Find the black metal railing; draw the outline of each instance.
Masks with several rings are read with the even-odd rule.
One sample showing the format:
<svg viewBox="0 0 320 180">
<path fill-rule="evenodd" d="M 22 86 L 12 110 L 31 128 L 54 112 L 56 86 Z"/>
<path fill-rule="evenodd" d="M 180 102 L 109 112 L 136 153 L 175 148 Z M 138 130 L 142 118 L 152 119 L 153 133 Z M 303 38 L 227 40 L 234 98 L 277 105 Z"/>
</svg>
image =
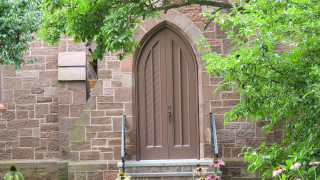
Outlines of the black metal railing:
<svg viewBox="0 0 320 180">
<path fill-rule="evenodd" d="M 212 158 L 214 158 L 218 157 L 218 152 L 217 137 L 216 133 L 215 118 L 213 114 L 211 113 L 209 113 L 210 117 L 211 134 L 211 154 Z"/>
<path fill-rule="evenodd" d="M 126 153 L 125 137 L 125 129 L 126 121 L 126 117 L 127 116 L 123 115 L 122 120 L 122 126 L 121 141 L 121 151 L 122 167 L 122 172 L 125 173 L 125 169 Z"/>
</svg>

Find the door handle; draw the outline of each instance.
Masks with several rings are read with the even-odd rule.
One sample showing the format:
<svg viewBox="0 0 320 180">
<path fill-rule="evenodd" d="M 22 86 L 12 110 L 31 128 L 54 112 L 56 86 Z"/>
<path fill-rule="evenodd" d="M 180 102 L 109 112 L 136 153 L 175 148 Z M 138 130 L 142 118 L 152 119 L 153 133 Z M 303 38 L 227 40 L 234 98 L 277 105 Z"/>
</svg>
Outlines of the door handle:
<svg viewBox="0 0 320 180">
<path fill-rule="evenodd" d="M 172 114 L 170 110 L 168 113 L 169 119 L 169 123 L 171 123 L 171 116 Z"/>
</svg>

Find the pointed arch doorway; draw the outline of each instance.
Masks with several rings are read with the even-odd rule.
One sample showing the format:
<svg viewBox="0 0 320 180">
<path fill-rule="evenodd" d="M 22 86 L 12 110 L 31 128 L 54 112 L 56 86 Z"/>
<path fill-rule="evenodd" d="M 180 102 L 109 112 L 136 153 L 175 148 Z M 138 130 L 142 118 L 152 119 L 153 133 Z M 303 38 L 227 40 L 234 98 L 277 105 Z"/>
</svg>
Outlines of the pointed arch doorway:
<svg viewBox="0 0 320 180">
<path fill-rule="evenodd" d="M 199 159 L 198 106 L 198 95 L 197 66 L 195 57 L 190 46 L 184 38 L 174 29 L 168 26 L 163 26 L 148 37 L 142 46 L 137 57 L 136 72 L 137 76 L 136 78 L 138 125 L 138 152 L 140 160 L 171 159 Z"/>
</svg>

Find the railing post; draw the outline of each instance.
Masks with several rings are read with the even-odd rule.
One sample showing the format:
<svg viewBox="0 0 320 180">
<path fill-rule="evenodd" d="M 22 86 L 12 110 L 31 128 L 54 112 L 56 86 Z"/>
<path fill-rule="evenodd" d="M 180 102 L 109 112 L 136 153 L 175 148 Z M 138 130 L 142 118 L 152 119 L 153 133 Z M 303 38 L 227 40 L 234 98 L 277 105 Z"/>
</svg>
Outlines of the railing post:
<svg viewBox="0 0 320 180">
<path fill-rule="evenodd" d="M 217 137 L 216 133 L 215 118 L 213 114 L 211 113 L 209 113 L 210 117 L 211 134 L 211 154 L 212 158 L 218 157 L 218 152 Z"/>
<path fill-rule="evenodd" d="M 125 173 L 125 169 L 126 153 L 125 137 L 125 131 L 126 117 L 127 116 L 123 115 L 122 120 L 122 126 L 121 141 L 121 150 L 122 166 L 122 172 Z"/>
</svg>

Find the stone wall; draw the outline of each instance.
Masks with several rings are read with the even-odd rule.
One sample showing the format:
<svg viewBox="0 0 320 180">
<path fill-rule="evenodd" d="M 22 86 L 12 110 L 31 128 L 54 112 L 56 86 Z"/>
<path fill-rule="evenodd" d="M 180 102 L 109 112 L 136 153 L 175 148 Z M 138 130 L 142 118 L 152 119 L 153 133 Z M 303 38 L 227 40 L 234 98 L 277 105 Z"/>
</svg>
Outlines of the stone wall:
<svg viewBox="0 0 320 180">
<path fill-rule="evenodd" d="M 135 56 L 130 56 L 120 62 L 117 58 L 115 53 L 105 53 L 104 59 L 98 62 L 98 81 L 90 94 L 90 98 L 86 101 L 86 81 L 58 81 L 58 55 L 62 52 L 85 52 L 89 58 L 90 54 L 83 43 L 76 44 L 72 42 L 72 38 L 63 37 L 60 42 L 60 46 L 51 47 L 42 42 L 34 43 L 27 53 L 27 57 L 44 57 L 35 63 L 23 66 L 21 70 L 17 71 L 9 67 L 2 67 L 3 101 L 7 108 L 1 111 L 0 130 L 0 161 L 20 159 L 37 160 L 56 160 L 58 164 L 62 160 L 71 160 L 67 167 L 70 179 L 114 179 L 118 171 L 116 164 L 120 161 L 121 123 L 121 117 L 125 114 L 127 118 L 126 136 L 128 160 L 137 160 L 137 139 L 135 112 L 135 78 L 134 65 L 137 60 Z M 194 5 L 162 13 L 162 19 L 147 19 L 137 29 L 139 34 L 133 36 L 135 40 L 142 43 L 155 29 L 165 24 L 174 28 L 184 36 L 194 50 L 198 66 L 199 101 L 200 159 L 210 159 L 210 125 L 209 112 L 215 114 L 220 158 L 233 158 L 234 163 L 229 159 L 227 163 L 232 162 L 222 171 L 225 178 L 250 176 L 240 169 L 236 158 L 244 145 L 255 147 L 264 140 L 269 144 L 280 139 L 282 131 L 276 130 L 266 134 L 261 130 L 263 123 L 253 123 L 248 119 L 242 119 L 224 124 L 223 114 L 240 102 L 240 94 L 235 94 L 234 89 L 214 92 L 221 78 L 209 75 L 204 68 L 201 53 L 197 51 L 196 39 L 206 37 L 211 49 L 219 54 L 226 55 L 232 46 L 218 23 L 211 23 L 205 31 L 205 24 L 201 12 L 204 8 Z"/>
<path fill-rule="evenodd" d="M 25 58 L 41 58 L 32 64 L 28 64 L 21 67 L 21 70 L 16 70 L 12 67 L 2 67 L 2 98 L 7 110 L 1 110 L 0 131 L 0 160 L 21 159 L 53 159 L 58 158 L 59 140 L 58 115 L 58 100 L 57 91 L 58 87 L 57 72 L 57 65 L 58 47 L 54 46 L 52 47 L 47 44 L 40 41 L 41 42 L 35 42 L 27 52 Z"/>
</svg>

